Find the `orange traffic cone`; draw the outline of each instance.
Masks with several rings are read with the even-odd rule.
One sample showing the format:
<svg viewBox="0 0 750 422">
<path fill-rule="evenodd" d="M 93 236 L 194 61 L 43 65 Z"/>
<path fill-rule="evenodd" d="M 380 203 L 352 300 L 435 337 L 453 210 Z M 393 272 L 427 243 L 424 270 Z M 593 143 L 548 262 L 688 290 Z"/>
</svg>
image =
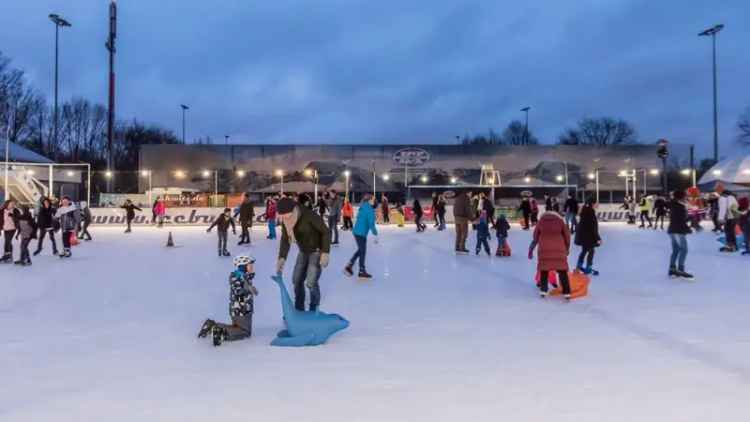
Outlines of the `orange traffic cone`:
<svg viewBox="0 0 750 422">
<path fill-rule="evenodd" d="M 166 247 L 174 247 L 175 245 L 173 239 L 173 237 L 171 231 L 169 233 L 167 242 Z"/>
</svg>

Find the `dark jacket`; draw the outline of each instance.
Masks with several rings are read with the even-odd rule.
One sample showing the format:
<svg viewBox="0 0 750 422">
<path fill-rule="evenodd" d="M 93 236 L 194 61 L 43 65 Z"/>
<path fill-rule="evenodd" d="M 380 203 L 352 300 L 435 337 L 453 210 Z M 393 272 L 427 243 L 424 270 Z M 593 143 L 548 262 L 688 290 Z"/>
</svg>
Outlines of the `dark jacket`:
<svg viewBox="0 0 750 422">
<path fill-rule="evenodd" d="M 457 195 L 454 200 L 454 205 L 453 209 L 454 217 L 458 219 L 471 219 L 474 217 L 473 213 L 471 209 L 471 200 L 465 192 L 462 192 Z"/>
<path fill-rule="evenodd" d="M 528 198 L 524 198 L 521 202 L 519 209 L 524 215 L 530 215 L 532 210 L 530 201 Z"/>
<path fill-rule="evenodd" d="M 482 240 L 490 238 L 489 224 L 488 223 L 486 219 L 482 218 L 476 226 L 477 234 L 477 239 Z"/>
<path fill-rule="evenodd" d="M 416 198 L 413 203 L 412 209 L 415 215 L 419 217 L 420 217 L 423 215 L 423 211 L 420 203 Z"/>
<path fill-rule="evenodd" d="M 55 218 L 59 220 L 61 229 L 63 231 L 74 231 L 78 223 L 77 209 L 74 205 L 70 205 L 66 207 L 62 206 L 56 210 Z"/>
<path fill-rule="evenodd" d="M 37 220 L 37 224 L 38 228 L 44 230 L 53 228 L 53 218 L 56 211 L 54 207 L 50 206 L 50 208 L 44 208 L 43 206 L 38 210 Z"/>
<path fill-rule="evenodd" d="M 496 236 L 499 237 L 507 237 L 508 235 L 508 231 L 509 231 L 511 227 L 509 223 L 505 217 L 503 216 L 502 216 L 497 219 L 495 227 L 496 231 Z"/>
<path fill-rule="evenodd" d="M 254 205 L 250 200 L 246 200 L 242 202 L 239 208 L 239 212 L 234 215 L 236 218 L 239 214 L 239 219 L 240 223 L 248 224 L 251 223 L 254 216 Z"/>
<path fill-rule="evenodd" d="M 128 220 L 131 220 L 135 218 L 135 210 L 142 211 L 142 209 L 137 206 L 133 204 L 127 204 L 122 206 L 121 207 L 121 208 L 126 210 L 126 216 Z"/>
<path fill-rule="evenodd" d="M 324 222 L 322 218 L 307 207 L 298 205 L 296 208 L 299 213 L 299 217 L 293 229 L 295 239 L 301 252 L 306 253 L 311 253 L 317 251 L 324 253 L 330 253 L 330 231 Z M 290 247 L 290 239 L 283 223 L 282 225 L 282 233 L 279 252 L 279 258 L 287 258 Z"/>
<path fill-rule="evenodd" d="M 564 213 L 570 213 L 577 214 L 579 211 L 579 205 L 578 201 L 574 198 L 569 198 L 565 201 L 564 206 Z"/>
<path fill-rule="evenodd" d="M 35 239 L 36 237 L 37 226 L 32 215 L 28 212 L 19 216 L 17 222 L 17 233 L 20 235 L 22 239 Z"/>
<path fill-rule="evenodd" d="M 89 208 L 87 207 L 82 209 L 81 208 L 80 214 L 81 218 L 81 222 L 85 224 L 90 224 L 92 220 L 92 215 Z"/>
<path fill-rule="evenodd" d="M 209 232 L 213 227 L 217 227 L 218 231 L 223 232 L 227 232 L 230 226 L 231 226 L 233 233 L 236 229 L 234 220 L 232 217 L 228 217 L 226 214 L 222 213 L 222 214 L 218 216 L 216 220 L 212 223 L 208 229 Z"/>
<path fill-rule="evenodd" d="M 680 201 L 672 200 L 670 203 L 670 219 L 668 229 L 668 234 L 689 234 L 693 232 L 688 225 L 688 218 L 686 205 Z"/>
<path fill-rule="evenodd" d="M 597 246 L 601 240 L 598 229 L 598 220 L 594 208 L 590 206 L 584 206 L 580 212 L 580 220 L 576 228 L 575 239 L 574 238 L 575 244 L 587 249 L 592 248 Z"/>
<path fill-rule="evenodd" d="M 659 198 L 655 200 L 654 206 L 655 212 L 657 216 L 662 216 L 666 215 L 668 207 L 666 200 L 662 198 Z"/>
</svg>

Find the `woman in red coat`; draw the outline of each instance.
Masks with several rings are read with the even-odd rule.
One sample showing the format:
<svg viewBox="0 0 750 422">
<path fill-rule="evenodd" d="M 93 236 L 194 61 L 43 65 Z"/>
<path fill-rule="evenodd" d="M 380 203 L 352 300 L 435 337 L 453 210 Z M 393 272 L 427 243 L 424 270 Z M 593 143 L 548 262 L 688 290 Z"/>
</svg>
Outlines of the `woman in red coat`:
<svg viewBox="0 0 750 422">
<path fill-rule="evenodd" d="M 529 259 L 533 259 L 534 249 L 538 244 L 539 248 L 537 268 L 540 274 L 540 296 L 543 298 L 547 296 L 549 271 L 556 271 L 563 290 L 564 297 L 569 300 L 571 291 L 568 276 L 569 269 L 567 259 L 570 247 L 570 232 L 562 217 L 556 213 L 551 211 L 543 213 L 534 231 L 532 243 L 529 250 Z"/>
</svg>

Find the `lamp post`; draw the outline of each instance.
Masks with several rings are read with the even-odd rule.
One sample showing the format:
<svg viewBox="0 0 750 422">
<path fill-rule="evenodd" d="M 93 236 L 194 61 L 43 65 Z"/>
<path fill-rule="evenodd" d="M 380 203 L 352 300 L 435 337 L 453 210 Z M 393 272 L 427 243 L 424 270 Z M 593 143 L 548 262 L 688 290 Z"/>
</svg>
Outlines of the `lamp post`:
<svg viewBox="0 0 750 422">
<path fill-rule="evenodd" d="M 524 139 L 524 145 L 528 145 L 528 141 L 529 135 L 528 137 L 529 131 L 528 133 L 529 121 L 529 113 L 530 107 L 528 106 L 523 108 L 519 111 L 521 111 L 525 112 L 525 118 Z"/>
<path fill-rule="evenodd" d="M 218 170 L 208 171 L 210 170 L 204 170 L 202 174 L 204 178 L 206 178 L 210 177 L 212 172 L 214 176 L 214 205 L 217 203 L 218 199 Z"/>
<path fill-rule="evenodd" d="M 283 195 L 284 193 L 284 174 L 283 170 L 280 169 L 276 171 L 276 174 L 279 178 L 280 176 L 280 194 Z"/>
<path fill-rule="evenodd" d="M 59 32 L 60 28 L 69 27 L 73 26 L 68 21 L 57 14 L 50 14 L 49 18 L 55 26 L 55 65 L 54 88 L 54 100 L 53 123 L 53 139 L 54 145 L 57 145 L 59 121 L 58 104 L 59 58 Z"/>
<path fill-rule="evenodd" d="M 719 158 L 718 147 L 718 122 L 717 99 L 717 74 L 716 51 L 716 35 L 724 28 L 724 24 L 718 24 L 699 33 L 698 36 L 710 36 L 712 40 L 713 83 L 713 118 L 714 140 L 714 163 L 718 162 Z"/>
<path fill-rule="evenodd" d="M 343 173 L 345 177 L 346 182 L 345 191 L 345 196 L 348 200 L 349 198 L 349 184 L 351 172 L 349 170 L 345 170 Z"/>
<path fill-rule="evenodd" d="M 114 70 L 116 47 L 117 6 L 115 0 L 111 0 L 109 10 L 109 36 L 105 46 L 109 53 L 108 102 L 107 127 L 107 169 L 112 171 L 114 167 L 113 148 L 113 143 L 115 119 L 115 74 Z"/>
<path fill-rule="evenodd" d="M 148 201 L 150 205 L 152 202 L 152 172 L 149 170 L 143 170 L 141 173 L 142 176 L 148 178 L 148 184 L 149 188 L 148 191 Z"/>
<path fill-rule="evenodd" d="M 182 139 L 184 145 L 186 142 L 186 111 L 189 110 L 189 106 L 182 104 L 180 106 L 182 110 Z"/>
<path fill-rule="evenodd" d="M 225 135 L 225 145 L 228 145 L 229 140 L 230 136 L 229 135 Z"/>
<path fill-rule="evenodd" d="M 311 177 L 313 179 L 314 185 L 314 205 L 317 206 L 318 202 L 318 173 L 317 169 L 313 169 L 307 168 L 304 172 L 307 177 Z"/>
</svg>

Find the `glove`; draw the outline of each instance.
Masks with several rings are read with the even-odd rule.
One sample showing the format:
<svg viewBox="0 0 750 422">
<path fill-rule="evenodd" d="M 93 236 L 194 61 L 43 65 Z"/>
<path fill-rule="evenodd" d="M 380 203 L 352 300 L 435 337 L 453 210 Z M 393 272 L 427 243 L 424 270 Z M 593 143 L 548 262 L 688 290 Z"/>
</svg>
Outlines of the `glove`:
<svg viewBox="0 0 750 422">
<path fill-rule="evenodd" d="M 322 268 L 326 268 L 328 266 L 330 258 L 328 253 L 321 253 L 320 258 L 320 265 Z"/>
<path fill-rule="evenodd" d="M 531 260 L 533 260 L 534 256 L 534 251 L 533 249 L 529 249 L 528 255 L 528 259 Z"/>
<path fill-rule="evenodd" d="M 211 229 L 207 229 L 206 232 L 206 233 L 210 233 L 211 231 Z"/>
<path fill-rule="evenodd" d="M 282 257 L 279 257 L 277 261 L 276 268 L 277 274 L 281 274 L 283 271 L 286 259 Z"/>
</svg>

